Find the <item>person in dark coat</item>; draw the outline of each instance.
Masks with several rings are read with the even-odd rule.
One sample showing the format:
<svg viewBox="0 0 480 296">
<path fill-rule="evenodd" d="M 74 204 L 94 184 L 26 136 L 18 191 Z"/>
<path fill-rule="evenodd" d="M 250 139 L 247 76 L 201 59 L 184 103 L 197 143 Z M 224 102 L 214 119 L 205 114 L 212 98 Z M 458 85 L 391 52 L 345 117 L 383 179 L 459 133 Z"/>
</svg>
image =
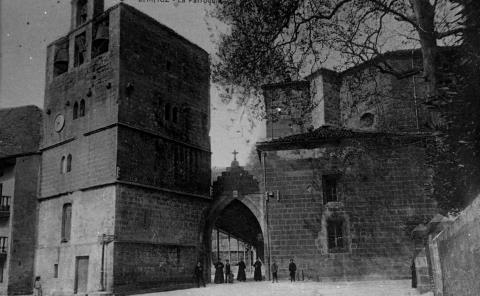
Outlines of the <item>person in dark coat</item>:
<svg viewBox="0 0 480 296">
<path fill-rule="evenodd" d="M 273 260 L 273 264 L 271 265 L 272 279 L 272 283 L 274 283 L 276 281 L 278 284 L 278 266 L 274 258 Z"/>
<path fill-rule="evenodd" d="M 246 265 L 242 259 L 240 262 L 235 265 L 238 265 L 238 269 L 237 280 L 240 281 L 246 281 L 246 275 L 245 271 L 246 269 Z"/>
<path fill-rule="evenodd" d="M 219 261 L 214 265 L 216 270 L 215 273 L 214 283 L 218 284 L 220 283 L 224 283 L 224 277 L 223 272 L 224 264 L 220 261 Z"/>
<path fill-rule="evenodd" d="M 231 274 L 231 266 L 228 259 L 226 260 L 225 269 L 225 282 L 228 283 L 233 283 L 233 276 Z"/>
<path fill-rule="evenodd" d="M 254 266 L 254 280 L 257 281 L 262 281 L 262 275 L 261 268 L 262 264 L 259 258 L 257 258 L 257 259 L 253 266 Z"/>
<path fill-rule="evenodd" d="M 200 261 L 199 260 L 195 268 L 195 276 L 198 288 L 199 287 L 201 282 L 204 288 L 206 286 L 205 283 L 203 276 L 203 268 Z"/>
<path fill-rule="evenodd" d="M 290 277 L 291 282 L 295 282 L 295 275 L 296 271 L 297 267 L 296 269 L 296 265 L 293 260 L 294 259 L 290 259 L 289 269 Z"/>
</svg>

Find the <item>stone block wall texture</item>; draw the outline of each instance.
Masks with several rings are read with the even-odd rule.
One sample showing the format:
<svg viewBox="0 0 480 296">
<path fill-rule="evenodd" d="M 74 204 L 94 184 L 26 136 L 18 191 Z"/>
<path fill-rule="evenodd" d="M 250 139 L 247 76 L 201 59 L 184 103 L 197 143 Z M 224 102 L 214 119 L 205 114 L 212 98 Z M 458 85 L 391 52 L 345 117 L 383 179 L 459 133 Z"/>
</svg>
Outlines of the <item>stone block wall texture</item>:
<svg viewBox="0 0 480 296">
<path fill-rule="evenodd" d="M 277 138 L 300 133 L 306 132 L 308 128 L 312 125 L 311 110 L 311 103 L 309 85 L 308 81 L 296 81 L 294 82 L 289 82 L 264 86 L 264 95 L 267 114 L 267 121 L 266 128 L 267 138 Z"/>
<path fill-rule="evenodd" d="M 280 201 L 273 200 L 269 202 L 269 215 L 271 247 L 272 257 L 276 258 L 280 266 L 279 274 L 285 278 L 288 274 L 288 262 L 291 257 L 296 260 L 299 272 L 303 271 L 306 278 L 321 279 L 381 278 L 407 278 L 411 276 L 410 267 L 414 244 L 409 237 L 411 229 L 421 221 L 428 221 L 436 212 L 435 202 L 427 196 L 423 187 L 430 177 L 424 167 L 424 151 L 421 145 L 384 146 L 365 140 L 343 140 L 337 145 L 326 144 L 319 148 L 276 151 L 267 153 L 267 190 L 278 190 L 280 194 Z M 328 218 L 340 218 L 345 222 L 346 250 L 341 253 L 332 253 L 328 250 L 326 225 Z M 339 174 L 337 188 L 338 202 L 323 203 L 322 174 Z"/>
<path fill-rule="evenodd" d="M 14 196 L 11 205 L 11 229 L 9 237 L 9 247 L 7 260 L 9 260 L 8 277 L 8 294 L 28 294 L 32 293 L 32 280 L 34 276 L 34 261 L 37 215 L 36 217 L 37 201 L 37 193 L 39 181 L 41 155 L 31 155 L 17 158 L 15 165 L 15 183 Z"/>
<path fill-rule="evenodd" d="M 117 241 L 115 242 L 114 267 L 114 291 L 125 291 L 149 288 L 167 289 L 173 286 L 189 286 L 193 284 L 192 277 L 196 261 L 202 258 L 202 245 L 202 237 L 206 211 L 210 203 L 208 199 L 182 195 L 177 193 L 169 193 L 148 189 L 140 189 L 131 186 L 119 185 L 116 207 L 116 217 L 115 230 Z"/>
<path fill-rule="evenodd" d="M 366 66 L 353 68 L 342 73 L 341 79 L 340 94 L 341 125 L 348 128 L 384 131 L 398 131 L 403 132 L 428 130 L 430 121 L 429 113 L 424 105 L 426 85 L 420 77 L 411 77 L 398 79 L 391 75 L 383 73 L 373 66 Z M 411 67 L 412 60 L 407 57 L 388 58 L 387 63 L 394 65 L 396 69 L 408 71 Z M 373 126 L 364 126 L 361 121 L 361 116 L 367 113 L 374 114 Z M 415 59 L 415 64 L 419 61 Z"/>
<path fill-rule="evenodd" d="M 60 196 L 55 198 L 40 200 L 38 212 L 39 216 L 36 255 L 35 274 L 41 276 L 44 295 L 72 295 L 74 291 L 76 256 L 89 256 L 88 281 L 87 292 L 100 291 L 100 282 L 102 247 L 99 238 L 102 234 L 113 235 L 115 228 L 115 213 L 116 191 L 115 185 L 83 191 L 76 191 L 70 194 Z M 69 242 L 62 242 L 61 234 L 63 206 L 67 203 L 72 203 L 71 234 Z M 113 244 L 109 243 L 106 248 L 105 255 L 106 285 L 107 291 L 112 289 L 113 281 Z M 54 277 L 54 264 L 58 264 L 58 277 Z"/>
<path fill-rule="evenodd" d="M 167 288 L 192 284 L 191 275 L 202 246 L 201 238 L 203 213 L 209 204 L 210 182 L 209 99 L 209 60 L 206 52 L 148 16 L 123 3 L 109 9 L 91 22 L 84 24 L 49 46 L 47 57 L 47 76 L 41 186 L 39 234 L 37 253 L 37 273 L 46 274 L 45 288 L 48 293 L 61 295 L 73 293 L 75 279 L 75 257 L 89 255 L 88 292 L 100 291 L 101 257 L 102 244 L 98 240 L 102 234 L 114 235 L 114 241 L 106 245 L 106 291 L 133 291 L 145 288 Z M 96 57 L 91 57 L 93 28 L 97 20 L 109 19 L 109 51 Z M 53 64 L 56 44 L 69 40 L 69 70 L 54 77 Z M 67 202 L 72 202 L 72 239 L 67 243 L 60 243 L 62 206 Z M 87 39 L 87 59 L 80 67 L 73 64 L 75 37 L 85 32 Z M 73 105 L 85 99 L 85 116 L 73 118 Z M 71 172 L 61 173 L 61 158 L 72 154 Z M 65 127 L 59 132 L 54 131 L 55 118 L 60 114 L 65 115 Z M 53 278 L 54 264 L 58 264 L 59 278 Z M 170 107 L 169 119 L 165 114 L 168 103 Z M 164 262 L 159 270 L 158 262 Z M 90 213 L 82 215 L 83 210 Z"/>
<path fill-rule="evenodd" d="M 318 72 L 308 77 L 310 84 L 310 92 L 312 100 L 312 124 L 315 129 L 323 125 L 340 125 L 340 102 L 339 91 L 340 83 L 339 74 L 333 71 L 322 69 Z"/>
<path fill-rule="evenodd" d="M 42 111 L 37 106 L 25 106 L 21 107 L 0 109 L 0 158 L 9 157 L 30 153 L 38 151 L 38 148 L 41 136 Z"/>
<path fill-rule="evenodd" d="M 119 117 L 119 122 L 123 123 L 142 129 L 159 133 L 166 137 L 209 151 L 210 147 L 209 133 L 210 121 L 209 72 L 209 57 L 205 51 L 182 37 L 169 28 L 162 25 L 155 20 L 128 6 L 121 6 L 121 37 L 120 58 L 121 66 L 120 77 L 122 86 L 120 90 L 121 94 Z M 174 108 L 178 113 L 176 122 L 174 122 L 173 113 Z M 165 112 L 170 105 L 170 116 L 167 120 Z"/>
<path fill-rule="evenodd" d="M 480 283 L 478 280 L 478 274 L 480 274 L 480 230 L 478 226 L 480 219 L 479 213 L 480 209 L 480 199 L 478 196 L 470 206 L 465 209 L 450 226 L 438 235 L 434 240 L 438 247 L 443 283 L 443 294 L 438 294 L 445 296 L 480 295 Z"/>
</svg>

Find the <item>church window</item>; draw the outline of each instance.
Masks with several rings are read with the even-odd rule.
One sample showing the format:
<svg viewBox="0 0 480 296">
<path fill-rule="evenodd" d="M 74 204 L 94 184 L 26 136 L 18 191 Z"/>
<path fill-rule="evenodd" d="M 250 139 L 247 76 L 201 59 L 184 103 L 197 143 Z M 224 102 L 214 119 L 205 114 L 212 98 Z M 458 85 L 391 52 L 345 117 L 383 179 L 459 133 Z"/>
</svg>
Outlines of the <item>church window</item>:
<svg viewBox="0 0 480 296">
<path fill-rule="evenodd" d="M 87 20 L 87 0 L 78 0 L 76 7 L 76 18 L 77 26 L 79 26 L 86 22 Z"/>
<path fill-rule="evenodd" d="M 328 246 L 329 252 L 341 252 L 345 251 L 344 232 L 343 225 L 344 227 L 344 221 L 342 220 L 331 220 L 327 221 L 327 232 Z"/>
<path fill-rule="evenodd" d="M 60 171 L 62 174 L 66 173 L 66 167 L 67 169 L 66 162 L 66 157 L 64 156 L 62 156 L 61 161 L 60 167 Z"/>
<path fill-rule="evenodd" d="M 170 119 L 171 106 L 168 102 L 165 106 L 165 110 L 164 114 L 165 120 L 169 121 Z"/>
<path fill-rule="evenodd" d="M 178 108 L 176 107 L 174 107 L 172 111 L 172 121 L 175 123 L 179 122 L 178 121 Z"/>
<path fill-rule="evenodd" d="M 54 264 L 54 271 L 53 278 L 58 278 L 58 264 Z"/>
<path fill-rule="evenodd" d="M 82 99 L 80 102 L 78 116 L 81 117 L 85 116 L 85 100 Z"/>
<path fill-rule="evenodd" d="M 70 153 L 67 158 L 66 165 L 66 172 L 70 172 L 71 170 L 72 160 L 72 156 Z"/>
<path fill-rule="evenodd" d="M 75 102 L 73 108 L 73 119 L 77 119 L 78 117 L 78 111 L 79 107 L 78 102 Z"/>
<path fill-rule="evenodd" d="M 71 228 L 72 208 L 72 204 L 70 203 L 66 203 L 68 204 L 64 204 L 62 212 L 62 218 L 61 237 L 61 241 L 63 242 L 67 242 L 70 240 Z"/>
<path fill-rule="evenodd" d="M 328 203 L 329 202 L 336 202 L 338 201 L 337 188 L 338 175 L 323 175 L 322 178 L 323 194 L 323 198 L 324 204 Z"/>
<path fill-rule="evenodd" d="M 74 65 L 77 66 L 81 65 L 85 62 L 86 56 L 87 45 L 86 44 L 86 36 L 85 32 L 84 32 L 75 37 Z"/>
</svg>

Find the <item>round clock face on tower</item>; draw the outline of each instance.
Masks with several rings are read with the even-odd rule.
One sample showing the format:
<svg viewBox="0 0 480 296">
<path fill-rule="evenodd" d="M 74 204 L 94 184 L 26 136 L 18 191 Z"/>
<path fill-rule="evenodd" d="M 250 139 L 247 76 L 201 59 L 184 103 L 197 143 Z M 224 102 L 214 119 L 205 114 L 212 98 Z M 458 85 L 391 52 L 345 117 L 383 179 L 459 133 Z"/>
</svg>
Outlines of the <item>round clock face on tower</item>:
<svg viewBox="0 0 480 296">
<path fill-rule="evenodd" d="M 65 122 L 64 116 L 61 114 L 60 114 L 56 116 L 54 124 L 54 128 L 56 132 L 60 132 L 63 129 Z"/>
</svg>

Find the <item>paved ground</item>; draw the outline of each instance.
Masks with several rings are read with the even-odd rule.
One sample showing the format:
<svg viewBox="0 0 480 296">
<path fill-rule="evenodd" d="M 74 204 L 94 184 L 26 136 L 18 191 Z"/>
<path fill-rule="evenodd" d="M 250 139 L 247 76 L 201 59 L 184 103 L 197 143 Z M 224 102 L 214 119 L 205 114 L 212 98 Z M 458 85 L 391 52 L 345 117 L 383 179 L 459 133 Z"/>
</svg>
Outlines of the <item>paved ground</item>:
<svg viewBox="0 0 480 296">
<path fill-rule="evenodd" d="M 291 283 L 286 281 L 282 281 L 274 284 L 268 281 L 260 282 L 252 282 L 228 284 L 218 284 L 220 285 L 211 284 L 206 287 L 157 293 L 143 294 L 143 296 L 182 296 L 186 295 L 191 296 L 263 296 L 271 295 L 276 296 L 298 296 L 296 295 L 307 296 L 412 296 L 419 295 L 415 290 L 410 288 L 410 280 L 405 281 L 372 281 L 350 282 L 301 282 Z"/>
</svg>

